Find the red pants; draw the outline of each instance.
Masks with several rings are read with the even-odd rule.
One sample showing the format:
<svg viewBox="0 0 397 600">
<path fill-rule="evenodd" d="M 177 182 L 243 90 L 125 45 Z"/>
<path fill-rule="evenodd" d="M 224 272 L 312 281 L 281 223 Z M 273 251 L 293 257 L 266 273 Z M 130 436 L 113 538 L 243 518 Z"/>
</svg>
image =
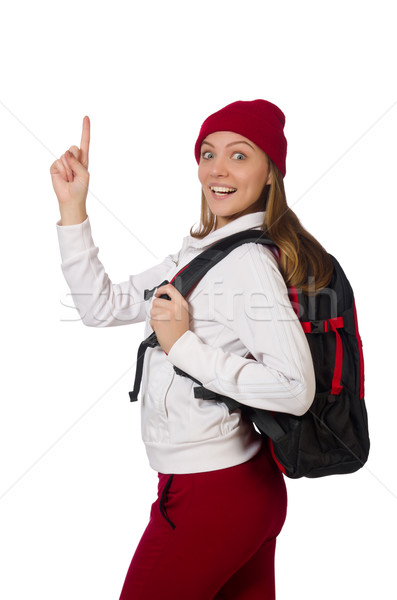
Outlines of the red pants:
<svg viewBox="0 0 397 600">
<path fill-rule="evenodd" d="M 265 444 L 261 451 L 249 461 L 231 468 L 202 473 L 167 475 L 159 474 L 158 497 L 152 506 L 150 520 L 131 562 L 119 600 L 275 600 L 274 555 L 276 539 L 285 521 L 287 502 L 286 487 L 282 476 L 272 459 Z"/>
</svg>

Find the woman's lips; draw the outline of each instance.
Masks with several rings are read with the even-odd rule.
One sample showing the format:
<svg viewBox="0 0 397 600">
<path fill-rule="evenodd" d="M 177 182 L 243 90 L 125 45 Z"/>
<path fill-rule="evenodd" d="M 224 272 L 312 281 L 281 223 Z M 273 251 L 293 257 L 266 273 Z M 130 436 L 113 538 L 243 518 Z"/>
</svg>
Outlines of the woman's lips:
<svg viewBox="0 0 397 600">
<path fill-rule="evenodd" d="M 221 200 L 231 196 L 235 193 L 235 191 L 228 193 L 217 193 L 210 189 L 211 194 L 214 199 Z"/>
</svg>

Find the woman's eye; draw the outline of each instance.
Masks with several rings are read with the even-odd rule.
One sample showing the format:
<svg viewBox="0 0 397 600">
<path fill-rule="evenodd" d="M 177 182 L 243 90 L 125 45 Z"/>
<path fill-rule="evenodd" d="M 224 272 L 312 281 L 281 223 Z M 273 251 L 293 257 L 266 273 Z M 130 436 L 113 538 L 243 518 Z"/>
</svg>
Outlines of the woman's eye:
<svg viewBox="0 0 397 600">
<path fill-rule="evenodd" d="M 201 157 L 204 159 L 209 159 L 214 157 L 214 154 L 210 151 L 204 151 L 203 153 L 202 151 Z M 237 157 L 237 160 L 244 160 L 246 157 L 243 153 L 239 152 L 237 152 L 233 154 L 233 157 Z"/>
</svg>

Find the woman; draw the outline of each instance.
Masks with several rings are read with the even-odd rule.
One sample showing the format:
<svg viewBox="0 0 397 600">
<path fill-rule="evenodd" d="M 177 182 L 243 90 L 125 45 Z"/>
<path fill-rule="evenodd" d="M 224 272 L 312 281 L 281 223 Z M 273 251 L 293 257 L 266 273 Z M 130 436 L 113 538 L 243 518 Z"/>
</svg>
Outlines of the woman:
<svg viewBox="0 0 397 600">
<path fill-rule="evenodd" d="M 97 256 L 86 211 L 90 122 L 85 116 L 80 150 L 75 145 L 51 166 L 52 182 L 59 201 L 61 220 L 56 223 L 62 259 L 62 269 L 84 323 L 90 326 L 110 326 L 146 321 L 145 338 L 154 330 L 160 345 L 146 351 L 142 383 L 142 430 L 149 461 L 159 476 L 158 497 L 152 506 L 150 521 L 135 552 L 119 600 L 142 599 L 202 600 L 219 599 L 269 600 L 275 598 L 274 559 L 276 539 L 285 521 L 287 500 L 284 479 L 272 459 L 267 445 L 252 425 L 237 411 L 229 412 L 223 403 L 194 398 L 194 380 L 176 374 L 174 365 L 200 382 L 207 388 L 251 406 L 300 415 L 307 411 L 313 401 L 315 384 L 312 361 L 306 338 L 288 299 L 287 286 L 293 285 L 307 291 L 307 272 L 310 268 L 318 289 L 327 285 L 332 269 L 327 253 L 303 227 L 286 203 L 283 183 L 287 145 L 284 133 L 285 116 L 277 106 L 264 100 L 234 102 L 205 119 L 194 147 L 202 190 L 200 229 L 185 237 L 180 252 L 168 255 L 163 262 L 119 284 L 112 284 Z M 277 260 L 269 248 L 252 242 L 235 249 L 205 275 L 186 300 L 172 284 L 160 285 L 164 280 L 171 281 L 194 257 L 225 236 L 250 228 L 267 231 L 278 246 Z M 151 301 L 143 302 L 144 290 L 157 287 Z"/>
</svg>

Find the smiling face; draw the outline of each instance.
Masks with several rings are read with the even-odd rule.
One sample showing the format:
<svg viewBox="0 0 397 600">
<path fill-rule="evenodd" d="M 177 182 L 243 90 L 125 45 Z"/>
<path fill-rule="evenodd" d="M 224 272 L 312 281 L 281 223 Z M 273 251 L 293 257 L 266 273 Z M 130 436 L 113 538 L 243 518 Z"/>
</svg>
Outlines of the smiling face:
<svg viewBox="0 0 397 600">
<path fill-rule="evenodd" d="M 270 167 L 267 155 L 255 144 L 247 138 L 237 133 L 226 131 L 220 131 L 209 134 L 202 142 L 198 174 L 206 200 L 211 211 L 216 217 L 216 229 L 220 228 L 235 218 L 253 212 L 264 210 L 261 194 L 266 184 L 270 184 Z"/>
</svg>

